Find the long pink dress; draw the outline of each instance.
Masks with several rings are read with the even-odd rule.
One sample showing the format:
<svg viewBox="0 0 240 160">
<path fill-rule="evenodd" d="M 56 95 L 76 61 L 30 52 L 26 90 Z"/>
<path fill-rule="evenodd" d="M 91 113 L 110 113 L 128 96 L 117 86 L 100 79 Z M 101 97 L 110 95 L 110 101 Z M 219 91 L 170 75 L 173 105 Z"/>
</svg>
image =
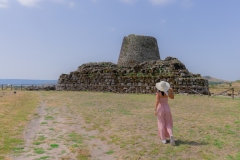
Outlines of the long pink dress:
<svg viewBox="0 0 240 160">
<path fill-rule="evenodd" d="M 158 134 L 162 140 L 166 140 L 166 138 L 169 138 L 172 133 L 173 123 L 171 111 L 168 104 L 168 97 L 165 98 L 161 97 L 160 96 L 160 100 L 157 108 L 158 114 L 157 112 L 158 126 Z"/>
</svg>

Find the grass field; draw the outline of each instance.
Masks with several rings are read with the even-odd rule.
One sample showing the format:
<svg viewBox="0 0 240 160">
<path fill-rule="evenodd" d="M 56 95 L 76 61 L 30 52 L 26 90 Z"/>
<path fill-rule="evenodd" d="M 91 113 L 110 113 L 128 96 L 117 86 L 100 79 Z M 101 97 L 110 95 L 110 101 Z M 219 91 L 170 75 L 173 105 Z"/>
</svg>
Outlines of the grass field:
<svg viewBox="0 0 240 160">
<path fill-rule="evenodd" d="M 36 93 L 24 92 L 18 92 L 17 94 L 13 94 L 13 92 L 9 91 L 3 91 L 5 92 L 0 92 L 0 159 L 3 159 L 6 154 L 14 150 L 20 150 L 17 146 L 23 143 L 23 139 L 22 135 L 25 126 L 27 122 L 31 119 L 31 115 L 33 114 L 35 109 L 37 106 L 39 101 L 39 97 Z"/>
<path fill-rule="evenodd" d="M 239 97 L 240 95 L 240 81 L 236 81 L 234 82 L 228 83 L 216 84 L 210 85 L 210 87 L 209 88 L 211 93 L 218 94 L 224 91 L 229 90 L 227 93 L 228 93 L 229 95 L 233 93 L 232 92 L 231 88 L 234 88 L 234 94 Z"/>
<path fill-rule="evenodd" d="M 97 137 L 111 145 L 115 145 L 117 150 L 111 150 L 106 154 L 116 153 L 119 159 L 213 159 L 219 159 L 240 160 L 240 143 L 239 139 L 240 135 L 240 99 L 231 100 L 229 97 L 210 97 L 175 95 L 175 100 L 168 100 L 172 111 L 174 123 L 174 135 L 177 140 L 177 146 L 172 146 L 169 144 L 162 144 L 157 134 L 157 121 L 154 115 L 155 96 L 143 94 L 118 94 L 95 92 L 58 92 L 54 91 L 44 92 L 34 92 L 20 91 L 15 95 L 9 92 L 0 97 L 0 115 L 1 125 L 0 130 L 1 136 L 0 140 L 1 144 L 0 149 L 0 153 L 2 157 L 14 149 L 17 144 L 23 142 L 15 139 L 21 137 L 21 133 L 26 122 L 33 113 L 33 109 L 37 107 L 37 103 L 39 99 L 38 95 L 42 95 L 43 100 L 51 107 L 58 106 L 65 106 L 73 113 L 79 114 L 85 121 L 84 129 L 88 131 L 98 129 L 99 133 Z M 14 119 L 12 117 L 22 117 Z"/>
</svg>

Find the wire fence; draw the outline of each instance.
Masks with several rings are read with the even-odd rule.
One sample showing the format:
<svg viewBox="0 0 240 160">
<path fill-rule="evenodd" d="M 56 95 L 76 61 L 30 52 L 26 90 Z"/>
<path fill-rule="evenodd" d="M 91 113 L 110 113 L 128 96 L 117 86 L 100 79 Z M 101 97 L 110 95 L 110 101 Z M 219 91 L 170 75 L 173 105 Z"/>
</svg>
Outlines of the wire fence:
<svg viewBox="0 0 240 160">
<path fill-rule="evenodd" d="M 227 96 L 232 97 L 233 100 L 235 97 L 240 97 L 240 87 L 225 88 L 221 88 L 221 87 L 219 88 L 212 88 L 211 91 L 212 89 L 211 96 L 209 97 L 220 96 Z"/>
<path fill-rule="evenodd" d="M 56 84 L 0 84 L 2 90 L 27 90 L 31 91 L 36 90 L 47 90 L 45 91 L 52 90 L 56 90 Z M 236 97 L 240 97 L 240 87 L 235 87 L 231 88 L 210 88 L 210 90 L 215 90 L 214 91 L 209 91 L 208 97 L 220 96 L 227 96 L 232 98 L 233 99 Z M 185 95 L 193 94 L 201 96 L 206 96 L 206 94 L 203 94 L 197 91 L 190 88 L 191 87 L 186 87 L 185 89 L 181 89 L 180 94 L 187 94 Z M 217 90 L 217 94 L 216 92 Z"/>
</svg>

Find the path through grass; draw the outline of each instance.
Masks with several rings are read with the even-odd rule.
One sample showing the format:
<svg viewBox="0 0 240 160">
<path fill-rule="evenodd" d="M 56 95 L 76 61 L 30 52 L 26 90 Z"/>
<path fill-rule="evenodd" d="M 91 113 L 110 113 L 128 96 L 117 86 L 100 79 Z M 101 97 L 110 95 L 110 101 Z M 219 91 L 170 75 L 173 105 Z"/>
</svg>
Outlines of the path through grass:
<svg viewBox="0 0 240 160">
<path fill-rule="evenodd" d="M 50 100 L 52 96 L 56 97 L 63 103 L 83 117 L 86 123 L 85 129 L 90 130 L 99 130 L 98 137 L 109 144 L 117 145 L 120 148 L 119 153 L 120 158 L 127 159 L 150 158 L 151 159 L 173 159 L 177 157 L 177 159 L 238 159 L 240 154 L 240 143 L 239 139 L 240 133 L 240 99 L 232 100 L 228 98 L 213 97 L 215 98 L 192 96 L 176 95 L 175 100 L 168 100 L 172 110 L 174 121 L 174 134 L 177 140 L 177 146 L 163 145 L 157 136 L 157 122 L 156 118 L 153 114 L 155 99 L 155 95 L 119 94 L 92 92 L 48 92 L 47 96 Z M 110 150 L 108 153 L 115 152 Z"/>
<path fill-rule="evenodd" d="M 105 152 L 108 155 L 114 154 L 123 159 L 215 159 L 223 159 L 236 160 L 240 159 L 240 143 L 239 139 L 240 135 L 240 99 L 231 100 L 230 98 L 220 97 L 215 97 L 211 98 L 207 97 L 176 95 L 174 100 L 168 100 L 172 111 L 174 123 L 174 135 L 177 140 L 177 146 L 166 145 L 162 144 L 157 134 L 157 120 L 153 113 L 155 102 L 155 95 L 131 94 L 118 94 L 94 92 L 56 92 L 51 91 L 49 92 L 41 92 L 47 105 L 51 108 L 58 106 L 65 106 L 69 113 L 68 118 L 71 119 L 71 114 L 77 114 L 83 118 L 85 125 L 81 127 L 88 131 L 98 130 L 98 134 L 93 136 L 89 136 L 88 139 L 98 138 L 110 145 L 118 146 Z M 21 112 L 10 107 L 13 106 L 18 109 L 17 105 L 9 102 L 8 111 L 1 109 L 1 116 L 9 114 L 13 115 Z M 7 129 L 1 130 L 1 135 L 6 131 L 13 133 L 15 135 L 3 136 L 0 140 L 5 141 L 6 137 L 14 137 L 19 136 L 21 130 L 17 129 L 14 133 L 11 127 L 4 126 Z M 1 155 L 5 154 L 15 148 L 13 147 L 22 142 L 11 143 L 10 148 L 5 147 L 4 152 L 1 148 Z M 55 122 L 54 115 L 45 115 L 44 120 L 47 124 L 42 124 L 43 126 L 48 124 L 50 121 Z M 10 123 L 17 128 L 17 126 L 23 127 L 25 123 Z M 89 154 L 89 151 L 80 150 L 82 154 Z M 11 116 L 5 117 L 6 121 L 11 121 Z M 35 96 L 37 92 L 31 92 L 29 96 Z M 55 131 L 55 127 L 49 127 L 48 130 Z M 35 145 L 38 146 L 41 140 L 37 140 Z M 37 104 L 36 98 L 32 97 L 36 106 Z M 59 143 L 51 143 L 55 148 Z M 21 96 L 28 95 L 24 91 Z M 74 139 L 74 134 L 69 136 Z M 9 112 L 13 109 L 14 113 Z M 20 119 L 15 121 L 21 122 Z M 30 108 L 28 114 L 31 113 Z M 81 136 L 77 139 L 81 140 Z M 1 105 L 4 105 L 2 100 Z M 31 102 L 33 100 L 27 99 Z M 21 121 L 25 122 L 27 119 Z M 4 122 L 6 125 L 8 122 Z"/>
<path fill-rule="evenodd" d="M 1 92 L 0 93 L 0 144 L 0 159 L 3 159 L 5 155 L 12 151 L 16 152 L 21 151 L 21 148 L 16 147 L 24 142 L 23 141 L 22 133 L 26 124 L 31 118 L 31 116 L 34 112 L 34 110 L 38 104 L 39 100 L 37 94 L 33 92 L 18 92 L 15 94 L 11 91 L 3 91 Z"/>
</svg>

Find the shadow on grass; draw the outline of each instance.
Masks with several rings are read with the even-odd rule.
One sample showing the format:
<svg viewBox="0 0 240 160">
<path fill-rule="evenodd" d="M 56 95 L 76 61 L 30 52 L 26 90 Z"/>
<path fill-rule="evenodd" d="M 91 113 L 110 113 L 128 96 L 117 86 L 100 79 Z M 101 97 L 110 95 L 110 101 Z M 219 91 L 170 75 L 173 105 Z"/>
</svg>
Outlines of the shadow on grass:
<svg viewBox="0 0 240 160">
<path fill-rule="evenodd" d="M 187 140 L 183 141 L 178 139 L 178 140 L 175 141 L 176 145 L 176 146 L 183 145 L 187 145 L 185 144 L 195 146 L 207 145 L 210 144 L 206 142 L 202 142 L 190 141 L 185 141 Z M 170 141 L 167 141 L 167 143 L 170 143 Z"/>
</svg>

